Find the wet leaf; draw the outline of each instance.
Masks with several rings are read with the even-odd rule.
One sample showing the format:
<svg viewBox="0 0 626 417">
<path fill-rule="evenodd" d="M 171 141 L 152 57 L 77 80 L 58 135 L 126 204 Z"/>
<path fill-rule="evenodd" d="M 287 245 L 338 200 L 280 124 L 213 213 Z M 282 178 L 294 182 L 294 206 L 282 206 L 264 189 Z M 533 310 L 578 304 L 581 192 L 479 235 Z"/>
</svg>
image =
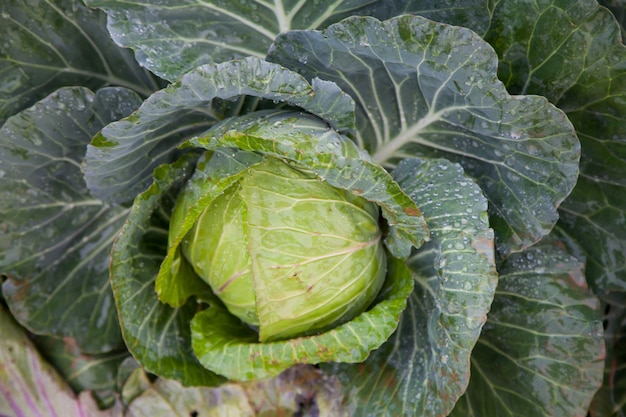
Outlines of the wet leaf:
<svg viewBox="0 0 626 417">
<path fill-rule="evenodd" d="M 1 286 L 5 299 L 17 319 L 33 333 L 73 338 L 84 352 L 97 353 L 106 352 L 123 346 L 108 280 L 109 252 L 114 238 L 125 220 L 128 210 L 107 205 L 88 194 L 81 169 L 81 163 L 91 136 L 106 124 L 130 113 L 138 104 L 139 100 L 135 93 L 119 88 L 104 88 L 95 93 L 80 87 L 67 87 L 59 90 L 28 109 L 9 119 L 0 131 L 0 194 L 2 202 L 0 209 L 0 272 L 8 278 Z"/>
<path fill-rule="evenodd" d="M 592 0 L 580 0 L 562 5 L 548 0 L 540 0 L 529 7 L 526 1 L 502 1 L 494 11 L 491 31 L 487 35 L 487 39 L 495 48 L 501 57 L 499 74 L 512 92 L 524 94 L 541 94 L 565 111 L 575 128 L 581 143 L 580 177 L 575 188 L 559 209 L 560 220 L 559 226 L 582 247 L 587 266 L 586 272 L 592 288 L 599 293 L 615 290 L 624 291 L 626 287 L 626 156 L 626 50 L 620 38 L 620 28 L 612 14 Z"/>
<path fill-rule="evenodd" d="M 0 18 L 0 70 L 3 78 L 0 87 L 0 126 L 10 116 L 27 107 L 63 86 L 83 86 L 94 89 L 110 85 L 123 86 L 145 95 L 159 87 L 148 73 L 137 64 L 131 52 L 115 45 L 108 34 L 106 27 L 106 15 L 102 12 L 87 8 L 79 1 L 50 0 L 33 2 L 26 0 L 4 0 L 2 4 Z"/>
<path fill-rule="evenodd" d="M 391 0 L 327 0 L 264 2 L 259 0 L 246 0 L 230 1 L 226 0 L 190 1 L 177 0 L 162 4 L 145 0 L 122 1 L 118 0 L 86 0 L 87 5 L 103 8 L 109 16 L 109 29 L 114 40 L 119 44 L 136 50 L 138 60 L 146 67 L 162 77 L 174 81 L 191 69 L 204 64 L 251 56 L 264 57 L 271 43 L 280 32 L 295 29 L 314 29 L 324 27 L 351 15 L 369 15 L 384 19 L 405 13 L 422 13 L 433 19 L 452 20 L 482 31 L 488 26 L 489 10 L 484 0 L 470 0 L 461 5 L 453 0 L 415 0 L 398 2 Z"/>
<path fill-rule="evenodd" d="M 598 300 L 588 291 L 583 272 L 584 265 L 568 254 L 557 242 L 545 241 L 509 258 L 500 269 L 500 279 L 491 312 L 472 356 L 472 375 L 467 393 L 459 401 L 451 416 L 509 416 L 586 417 L 590 401 L 602 382 L 604 353 L 603 333 Z"/>
<path fill-rule="evenodd" d="M 188 154 L 171 165 L 163 165 L 155 170 L 155 182 L 143 193 L 138 196 L 119 237 L 113 247 L 111 266 L 111 282 L 125 342 L 129 350 L 146 371 L 167 378 L 180 381 L 186 386 L 213 386 L 222 383 L 224 379 L 205 369 L 198 362 L 191 349 L 189 324 L 198 309 L 197 300 L 191 299 L 180 308 L 173 308 L 160 302 L 155 291 L 155 280 L 168 248 L 169 218 L 179 189 L 192 172 L 195 160 Z"/>
<path fill-rule="evenodd" d="M 399 317 L 406 305 L 406 300 L 413 287 L 407 268 L 399 259 L 391 258 L 388 263 L 389 273 L 381 293 L 371 308 L 349 321 L 330 330 L 313 335 L 273 342 L 258 343 L 258 334 L 223 308 L 213 305 L 196 315 L 191 322 L 192 334 L 192 345 L 198 359 L 205 367 L 236 381 L 249 381 L 275 376 L 295 364 L 317 364 L 325 362 L 334 362 L 357 363 L 366 359 L 371 351 L 379 347 L 396 329 Z"/>
<path fill-rule="evenodd" d="M 419 208 L 394 181 L 385 169 L 372 162 L 368 154 L 359 149 L 351 140 L 332 129 L 323 121 L 311 115 L 293 112 L 265 110 L 226 120 L 208 131 L 189 141 L 189 145 L 196 146 L 207 149 L 218 149 L 222 147 L 234 147 L 249 151 L 272 155 L 292 161 L 312 171 L 325 181 L 334 186 L 349 191 L 381 206 L 383 215 L 389 226 L 385 243 L 393 256 L 404 259 L 409 256 L 412 247 L 419 247 L 428 237 L 428 230 Z"/>
<path fill-rule="evenodd" d="M 422 209 L 431 233 L 431 240 L 414 252 L 407 262 L 415 282 L 415 287 L 395 334 L 361 365 L 325 365 L 322 369 L 340 379 L 346 403 L 354 409 L 353 415 L 366 416 L 447 416 L 468 385 L 470 354 L 485 322 L 494 294 L 497 278 L 495 267 L 493 234 L 486 221 L 487 202 L 477 185 L 465 175 L 460 165 L 444 160 L 429 160 L 407 159 L 401 163 L 393 174 L 397 181 Z"/>
<path fill-rule="evenodd" d="M 177 154 L 176 147 L 188 139 L 230 116 L 247 113 L 263 107 L 262 99 L 266 99 L 271 107 L 277 107 L 278 103 L 299 107 L 329 121 L 338 130 L 350 131 L 354 126 L 353 101 L 332 83 L 316 80 L 310 83 L 299 75 L 277 65 L 253 58 L 200 67 L 187 74 L 180 82 L 154 94 L 146 100 L 137 112 L 125 119 L 105 127 L 88 148 L 86 159 L 85 174 L 90 191 L 105 201 L 125 202 L 130 201 L 150 183 L 153 169 L 160 164 L 173 161 Z"/>
<path fill-rule="evenodd" d="M 579 144 L 571 124 L 562 112 L 539 96 L 510 96 L 496 76 L 497 58 L 491 47 L 468 29 L 439 24 L 416 16 L 402 16 L 384 22 L 364 17 L 349 18 L 322 31 L 293 31 L 279 35 L 269 53 L 268 59 L 311 77 L 334 81 L 356 100 L 357 142 L 370 151 L 375 162 L 392 165 L 399 160 L 411 156 L 441 157 L 461 163 L 468 174 L 475 177 L 490 202 L 490 222 L 495 231 L 498 251 L 505 255 L 533 244 L 552 229 L 558 218 L 556 208 L 574 186 L 578 172 Z"/>
</svg>

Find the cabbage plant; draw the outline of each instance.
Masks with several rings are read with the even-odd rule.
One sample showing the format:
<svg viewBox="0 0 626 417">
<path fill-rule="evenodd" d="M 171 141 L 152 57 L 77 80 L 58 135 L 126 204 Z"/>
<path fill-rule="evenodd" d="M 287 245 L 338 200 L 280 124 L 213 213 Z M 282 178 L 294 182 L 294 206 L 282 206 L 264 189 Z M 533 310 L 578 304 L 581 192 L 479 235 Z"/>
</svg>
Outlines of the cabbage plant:
<svg viewBox="0 0 626 417">
<path fill-rule="evenodd" d="M 624 187 L 625 51 L 621 36 L 624 6 L 616 1 L 600 6 L 595 0 L 537 1 L 316 0 L 312 2 L 99 0 L 5 1 L 0 7 L 0 268 L 0 330 L 0 415 L 37 415 L 71 408 L 78 415 L 180 415 L 471 416 L 621 416 L 625 398 L 623 339 L 626 237 Z"/>
</svg>

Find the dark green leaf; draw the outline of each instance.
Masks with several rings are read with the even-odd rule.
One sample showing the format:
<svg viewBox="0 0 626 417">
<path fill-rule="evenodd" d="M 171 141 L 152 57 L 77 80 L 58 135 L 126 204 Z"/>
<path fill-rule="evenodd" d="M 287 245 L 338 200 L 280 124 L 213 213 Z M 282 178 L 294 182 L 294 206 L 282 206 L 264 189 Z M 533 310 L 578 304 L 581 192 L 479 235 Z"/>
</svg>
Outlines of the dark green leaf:
<svg viewBox="0 0 626 417">
<path fill-rule="evenodd" d="M 399 2 L 392 0 L 327 0 L 266 2 L 258 0 L 231 1 L 227 0 L 176 0 L 161 4 L 145 0 L 124 1 L 120 0 L 86 0 L 86 4 L 105 9 L 109 16 L 109 30 L 117 43 L 137 50 L 138 60 L 147 68 L 159 75 L 172 81 L 179 79 L 183 73 L 203 64 L 219 62 L 249 56 L 264 57 L 271 43 L 280 32 L 295 29 L 314 29 L 324 27 L 351 15 L 371 15 L 383 19 L 405 13 L 423 13 L 429 17 L 466 25 L 482 32 L 487 27 L 489 16 L 487 2 L 483 0 L 472 0 L 461 6 L 455 0 L 416 0 Z"/>
<path fill-rule="evenodd" d="M 614 180 L 599 180 L 591 178 L 583 173 L 570 197 L 564 201 L 559 210 L 561 218 L 558 224 L 561 233 L 576 241 L 584 249 L 579 254 L 580 258 L 587 261 L 586 274 L 592 288 L 600 294 L 605 294 L 613 290 L 626 291 L 626 218 L 626 184 L 616 184 Z M 626 164 L 621 178 L 626 178 Z"/>
<path fill-rule="evenodd" d="M 616 289 L 624 291 L 626 286 L 626 177 L 626 49 L 620 40 L 620 28 L 611 14 L 592 0 L 580 0 L 573 2 L 535 1 L 531 8 L 526 1 L 514 0 L 500 3 L 494 12 L 492 27 L 487 37 L 502 58 L 499 68 L 500 76 L 514 93 L 541 94 L 566 112 L 572 122 L 581 141 L 580 177 L 575 189 L 560 207 L 560 225 L 568 235 L 582 246 L 587 263 L 587 276 L 592 287 L 600 293 Z"/>
<path fill-rule="evenodd" d="M 614 15 L 620 24 L 621 28 L 622 42 L 623 42 L 626 36 L 626 1 L 622 0 L 600 0 L 599 4 L 608 8 Z"/>
<path fill-rule="evenodd" d="M 0 126 L 9 117 L 63 86 L 83 86 L 94 89 L 109 85 L 125 86 L 147 96 L 157 87 L 151 76 L 136 63 L 131 52 L 116 46 L 110 38 L 106 28 L 106 14 L 88 9 L 79 1 L 46 0 L 35 3 L 27 0 L 4 0 L 1 7 L 0 25 L 0 72 L 2 79 L 0 86 Z"/>
<path fill-rule="evenodd" d="M 586 416 L 590 401 L 602 382 L 604 350 L 598 300 L 589 293 L 585 281 L 582 264 L 575 258 L 567 254 L 558 243 L 546 240 L 519 254 L 514 254 L 501 266 L 500 281 L 489 317 L 472 356 L 472 376 L 467 393 L 459 402 L 451 416 L 477 416 L 561 417 Z"/>
<path fill-rule="evenodd" d="M 155 170 L 155 182 L 143 193 L 137 197 L 127 221 L 113 248 L 111 267 L 111 282 L 126 344 L 135 358 L 147 371 L 163 377 L 180 381 L 185 385 L 217 385 L 224 380 L 200 366 L 192 352 L 189 324 L 199 307 L 193 298 L 180 308 L 171 308 L 158 300 L 154 287 L 157 274 L 168 247 L 169 218 L 178 190 L 191 174 L 195 161 L 189 157 L 184 157 L 171 165 L 163 165 Z"/>
<path fill-rule="evenodd" d="M 117 396 L 117 384 L 116 379 L 119 366 L 130 354 L 125 350 L 96 355 L 83 354 L 71 338 L 60 339 L 49 337 L 38 337 L 35 341 L 37 347 L 47 361 L 51 363 L 75 392 L 91 391 L 98 401 L 101 408 L 109 408 L 115 403 Z"/>
<path fill-rule="evenodd" d="M 623 292 L 615 292 L 606 297 L 604 322 L 605 326 L 605 340 L 607 353 L 605 361 L 604 380 L 601 388 L 596 394 L 591 404 L 590 415 L 594 417 L 626 417 L 626 333 L 624 329 L 624 324 L 626 320 L 626 299 Z"/>
<path fill-rule="evenodd" d="M 334 81 L 356 100 L 357 142 L 372 153 L 375 162 L 387 164 L 411 155 L 438 156 L 461 163 L 467 173 L 474 176 L 490 201 L 490 221 L 495 231 L 499 251 L 504 255 L 530 245 L 549 232 L 557 220 L 556 207 L 573 188 L 578 172 L 579 144 L 572 127 L 564 114 L 539 96 L 510 96 L 496 76 L 497 58 L 490 46 L 468 29 L 434 23 L 420 17 L 403 16 L 383 22 L 370 18 L 351 18 L 331 26 L 325 31 L 293 31 L 279 35 L 269 54 L 269 59 L 312 77 Z"/>
<path fill-rule="evenodd" d="M 460 165 L 443 160 L 427 160 L 407 159 L 393 173 L 398 182 L 423 210 L 428 225 L 431 230 L 431 240 L 414 252 L 408 263 L 416 284 L 397 331 L 386 344 L 372 354 L 365 363 L 357 366 L 342 365 L 328 366 L 323 368 L 338 376 L 343 385 L 347 402 L 356 409 L 354 416 L 446 416 L 465 390 L 469 377 L 469 357 L 486 319 L 494 293 L 497 279 L 494 259 L 493 234 L 486 221 L 487 202 L 477 185 L 464 174 Z"/>
<path fill-rule="evenodd" d="M 91 136 L 111 121 L 127 115 L 138 106 L 139 100 L 135 93 L 121 88 L 104 88 L 95 94 L 82 87 L 61 89 L 7 121 L 0 131 L 0 272 L 8 277 L 2 287 L 5 298 L 16 318 L 34 333 L 70 337 L 86 352 L 96 353 L 109 351 L 122 345 L 118 324 L 108 280 L 109 250 L 127 214 L 127 210 L 106 205 L 88 194 L 81 170 L 81 163 Z"/>
<path fill-rule="evenodd" d="M 333 83 L 315 80 L 311 84 L 299 75 L 277 65 L 268 63 L 255 58 L 204 66 L 191 71 L 179 82 L 149 97 L 137 112 L 126 119 L 105 127 L 88 148 L 85 167 L 87 182 L 92 193 L 100 198 L 118 202 L 131 200 L 149 184 L 153 169 L 160 164 L 170 161 L 176 154 L 175 149 L 182 142 L 227 117 L 255 109 L 257 105 L 246 108 L 241 97 L 246 95 L 300 107 L 328 121 L 337 129 L 349 131 L 354 125 L 354 102 Z"/>
</svg>

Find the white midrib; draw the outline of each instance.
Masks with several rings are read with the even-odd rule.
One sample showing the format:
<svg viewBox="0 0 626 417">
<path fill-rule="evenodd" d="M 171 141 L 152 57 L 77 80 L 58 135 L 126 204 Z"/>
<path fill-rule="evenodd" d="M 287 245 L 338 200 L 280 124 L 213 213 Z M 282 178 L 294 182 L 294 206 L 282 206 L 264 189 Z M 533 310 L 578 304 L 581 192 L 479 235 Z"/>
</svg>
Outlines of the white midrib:
<svg viewBox="0 0 626 417">
<path fill-rule="evenodd" d="M 410 142 L 425 144 L 432 147 L 432 143 L 420 140 L 418 134 L 429 125 L 443 118 L 443 115 L 452 111 L 459 110 L 467 108 L 467 106 L 456 106 L 454 107 L 448 107 L 442 110 L 436 112 L 430 111 L 414 125 L 407 129 L 402 131 L 396 136 L 390 140 L 379 146 L 372 156 L 375 162 L 381 165 L 388 161 L 395 153 L 395 152 L 406 144 Z"/>
<path fill-rule="evenodd" d="M 291 29 L 291 19 L 287 16 L 282 0 L 274 0 L 274 5 L 275 5 L 274 9 L 276 14 L 277 21 L 279 26 L 279 32 L 285 32 Z"/>
</svg>

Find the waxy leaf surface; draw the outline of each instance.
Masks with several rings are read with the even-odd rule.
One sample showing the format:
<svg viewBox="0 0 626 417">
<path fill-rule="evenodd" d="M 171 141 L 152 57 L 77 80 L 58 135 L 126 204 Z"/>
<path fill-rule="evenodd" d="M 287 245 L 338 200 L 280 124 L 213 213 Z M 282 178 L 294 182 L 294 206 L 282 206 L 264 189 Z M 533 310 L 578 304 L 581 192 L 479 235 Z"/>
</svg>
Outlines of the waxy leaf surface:
<svg viewBox="0 0 626 417">
<path fill-rule="evenodd" d="M 34 333 L 74 338 L 82 350 L 92 353 L 107 352 L 123 345 L 108 279 L 109 252 L 115 236 L 125 220 L 127 210 L 105 204 L 88 194 L 80 165 L 91 136 L 111 121 L 126 116 L 139 105 L 139 98 L 128 89 L 106 88 L 94 93 L 82 87 L 68 87 L 59 90 L 28 109 L 10 118 L 0 130 L 0 273 L 8 277 L 1 289 L 12 312 L 21 323 Z"/>
<path fill-rule="evenodd" d="M 626 180 L 626 48 L 620 39 L 620 27 L 610 13 L 592 0 L 580 0 L 571 4 L 542 0 L 529 7 L 522 1 L 503 1 L 494 11 L 492 29 L 487 35 L 487 39 L 496 49 L 501 58 L 499 74 L 512 92 L 524 94 L 541 94 L 565 111 L 575 128 L 581 144 L 580 178 L 571 195 L 560 207 L 560 227 L 582 246 L 591 286 L 600 293 L 626 289 Z"/>
<path fill-rule="evenodd" d="M 486 319 L 494 294 L 497 278 L 494 257 L 494 238 L 486 220 L 487 201 L 474 181 L 465 175 L 460 165 L 444 160 L 427 160 L 409 159 L 402 162 L 393 173 L 397 181 L 422 209 L 431 233 L 431 240 L 415 251 L 407 262 L 415 282 L 415 289 L 401 318 L 398 331 L 361 365 L 324 365 L 323 370 L 340 378 L 347 404 L 354 409 L 353 415 L 366 416 L 447 416 L 468 385 L 470 355 Z"/>
<path fill-rule="evenodd" d="M 160 164 L 172 161 L 177 154 L 176 147 L 185 140 L 205 130 L 226 117 L 243 114 L 268 105 L 276 108 L 278 102 L 302 108 L 328 121 L 339 130 L 351 130 L 354 126 L 353 104 L 351 98 L 344 93 L 333 83 L 316 80 L 310 83 L 300 75 L 275 64 L 268 63 L 256 58 L 251 58 L 200 67 L 190 72 L 179 82 L 150 96 L 132 116 L 107 126 L 94 139 L 87 152 L 85 174 L 90 191 L 103 200 L 121 202 L 130 201 L 150 183 L 153 169 Z"/>
<path fill-rule="evenodd" d="M 383 19 L 406 13 L 422 13 L 435 20 L 453 21 L 480 30 L 487 26 L 489 17 L 488 8 L 483 0 L 471 0 L 460 6 L 456 0 L 414 0 L 401 2 L 390 0 L 314 0 L 310 1 L 292 0 L 276 1 L 254 0 L 170 0 L 166 4 L 147 0 L 86 0 L 87 5 L 103 8 L 109 16 L 109 30 L 113 38 L 118 44 L 134 49 L 140 63 L 158 75 L 171 81 L 177 81 L 185 72 L 203 64 L 219 62 L 250 56 L 264 57 L 274 38 L 281 32 L 296 29 L 315 29 L 324 27 L 352 15 L 370 15 Z"/>
<path fill-rule="evenodd" d="M 440 24 L 416 16 L 402 16 L 383 22 L 367 17 L 349 18 L 322 31 L 293 31 L 279 35 L 271 49 L 268 58 L 310 77 L 334 81 L 356 100 L 357 142 L 372 153 L 373 160 L 381 164 L 389 164 L 411 155 L 441 157 L 461 163 L 468 174 L 474 176 L 490 201 L 490 222 L 495 231 L 498 250 L 505 255 L 530 245 L 549 232 L 558 219 L 556 207 L 573 188 L 578 172 L 579 144 L 573 129 L 564 114 L 540 96 L 510 96 L 496 76 L 497 58 L 492 48 L 475 34 L 467 29 Z"/>
<path fill-rule="evenodd" d="M 192 173 L 195 160 L 187 155 L 171 165 L 163 165 L 155 170 L 155 182 L 143 193 L 138 195 L 120 235 L 113 247 L 111 266 L 111 282 L 125 342 L 130 352 L 147 372 L 179 381 L 186 386 L 207 386 L 220 385 L 224 380 L 201 366 L 193 354 L 191 348 L 189 323 L 199 308 L 196 300 L 190 300 L 182 306 L 174 308 L 158 300 L 155 290 L 155 280 L 168 248 L 169 219 L 179 189 Z"/>
<path fill-rule="evenodd" d="M 316 174 L 331 185 L 349 191 L 381 206 L 383 216 L 389 224 L 389 231 L 385 241 L 392 255 L 401 258 L 407 258 L 412 247 L 419 247 L 428 237 L 428 230 L 420 211 L 415 204 L 394 181 L 385 169 L 370 161 L 370 157 L 346 137 L 338 133 L 317 117 L 301 113 L 268 110 L 263 112 L 252 113 L 227 120 L 205 133 L 189 141 L 189 145 L 212 149 L 223 147 L 235 147 L 249 151 L 259 152 L 293 161 Z"/>
<path fill-rule="evenodd" d="M 0 17 L 0 72 L 2 79 L 0 86 L 0 126 L 10 116 L 27 107 L 63 86 L 83 86 L 94 89 L 109 85 L 124 86 L 146 96 L 158 87 L 154 78 L 138 65 L 130 51 L 119 47 L 111 40 L 106 28 L 106 14 L 86 7 L 79 1 L 44 0 L 33 3 L 27 0 L 6 0 L 2 2 Z"/>
<path fill-rule="evenodd" d="M 500 269 L 500 280 L 489 317 L 472 355 L 472 375 L 467 393 L 460 400 L 451 416 L 518 416 L 555 417 L 586 416 L 590 401 L 602 382 L 604 362 L 604 347 L 598 300 L 588 291 L 583 272 L 583 264 L 565 252 L 559 243 L 545 241 L 509 258 Z"/>
<path fill-rule="evenodd" d="M 615 12 L 621 26 L 609 12 L 591 0 L 570 2 L 536 1 L 531 8 L 521 1 L 502 2 L 494 11 L 492 28 L 485 37 L 495 48 L 501 58 L 500 75 L 512 92 L 544 95 L 552 102 L 564 110 L 572 122 L 581 142 L 581 171 L 577 185 L 560 207 L 559 237 L 565 240 L 578 258 L 586 262 L 585 274 L 590 286 L 608 305 L 606 340 L 608 354 L 605 373 L 605 384 L 593 403 L 592 416 L 618 416 L 626 398 L 623 382 L 624 359 L 618 352 L 623 342 L 624 326 L 620 318 L 623 305 L 623 293 L 626 288 L 626 166 L 626 119 L 626 49 L 623 44 L 624 1 L 610 0 L 599 2 Z"/>
<path fill-rule="evenodd" d="M 191 323 L 192 331 L 192 345 L 198 359 L 203 365 L 234 381 L 245 381 L 273 377 L 295 364 L 316 364 L 326 362 L 358 363 L 364 361 L 372 351 L 380 346 L 396 329 L 399 317 L 405 307 L 413 286 L 409 272 L 403 262 L 392 257 L 388 262 L 388 276 L 379 296 L 371 308 L 349 321 L 330 330 L 314 335 L 274 342 L 258 343 L 258 334 L 218 305 L 213 305 L 196 315 Z"/>
<path fill-rule="evenodd" d="M 412 283 L 406 272 L 399 267 L 392 268 L 382 297 L 372 309 L 344 325 L 318 335 L 268 343 L 258 343 L 259 335 L 231 314 L 219 303 L 209 302 L 210 308 L 196 314 L 192 322 L 192 344 L 195 354 L 203 365 L 219 374 L 234 380 L 246 380 L 264 378 L 276 375 L 293 364 L 304 363 L 316 363 L 334 360 L 352 362 L 363 360 L 371 350 L 379 346 L 395 329 L 399 315 L 406 304 L 406 299 L 411 291 Z M 199 281 L 199 277 L 178 273 L 179 268 L 171 269 L 177 263 L 186 263 L 177 250 L 178 246 L 206 206 L 242 175 L 246 168 L 260 162 L 258 154 L 231 148 L 218 130 L 216 150 L 203 156 L 198 163 L 198 168 L 186 183 L 186 189 L 177 205 L 170 226 L 169 246 L 156 282 L 156 289 L 160 300 L 174 306 L 181 306 L 192 294 L 205 301 L 210 295 L 201 293 L 207 291 L 208 286 L 188 285 L 191 280 Z M 327 147 L 323 137 L 338 138 L 327 131 L 328 127 L 317 119 L 311 120 L 297 113 L 301 117 L 284 128 L 291 132 L 296 132 L 295 137 L 311 146 Z M 261 119 L 254 117 L 259 138 L 270 137 L 278 139 L 265 130 Z M 114 281 L 124 279 L 125 271 L 114 268 Z M 138 201 L 135 206 L 137 213 L 145 215 L 145 205 Z M 387 181 L 382 188 L 397 186 L 387 174 Z M 271 146 L 253 146 L 257 151 L 270 150 Z M 129 230 L 125 230 L 118 244 L 123 245 Z M 233 124 L 225 123 L 226 130 L 231 131 Z M 124 317 L 127 322 L 134 322 L 136 318 Z M 308 152 L 310 159 L 315 156 L 314 152 Z M 349 141 L 347 149 L 354 149 Z M 136 301 L 129 299 L 129 306 Z M 186 289 L 181 291 L 182 281 Z M 294 151 L 303 149 L 290 147 Z"/>
</svg>

